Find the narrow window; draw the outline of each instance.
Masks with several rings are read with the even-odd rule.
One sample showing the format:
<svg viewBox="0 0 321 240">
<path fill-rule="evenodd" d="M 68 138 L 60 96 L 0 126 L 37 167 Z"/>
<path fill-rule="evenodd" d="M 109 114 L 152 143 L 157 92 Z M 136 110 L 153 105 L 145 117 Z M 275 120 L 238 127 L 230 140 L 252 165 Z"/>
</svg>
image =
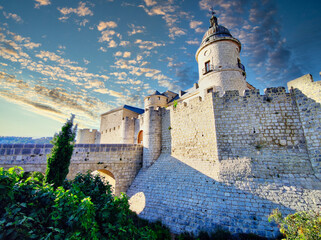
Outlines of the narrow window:
<svg viewBox="0 0 321 240">
<path fill-rule="evenodd" d="M 205 62 L 205 73 L 208 73 L 210 70 L 210 61 L 206 61 L 208 62 Z"/>
<path fill-rule="evenodd" d="M 160 100 L 160 97 L 157 98 Z"/>
</svg>

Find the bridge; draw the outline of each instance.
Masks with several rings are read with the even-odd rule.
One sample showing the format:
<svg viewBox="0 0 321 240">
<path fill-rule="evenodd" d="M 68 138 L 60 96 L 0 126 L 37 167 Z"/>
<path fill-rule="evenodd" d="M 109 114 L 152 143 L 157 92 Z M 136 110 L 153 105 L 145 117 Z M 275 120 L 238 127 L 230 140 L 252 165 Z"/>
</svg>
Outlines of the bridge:
<svg viewBox="0 0 321 240">
<path fill-rule="evenodd" d="M 75 144 L 73 153 L 69 169 L 68 179 L 73 179 L 77 173 L 95 172 L 106 177 L 109 182 L 113 185 L 115 195 L 118 195 L 122 192 L 126 192 L 129 187 L 142 166 L 143 145 L 134 144 Z M 45 174 L 47 162 L 47 156 L 51 151 L 53 145 L 49 144 L 0 144 L 0 167 L 7 169 L 16 166 L 21 166 L 25 172 L 31 172 L 38 171 Z"/>
</svg>

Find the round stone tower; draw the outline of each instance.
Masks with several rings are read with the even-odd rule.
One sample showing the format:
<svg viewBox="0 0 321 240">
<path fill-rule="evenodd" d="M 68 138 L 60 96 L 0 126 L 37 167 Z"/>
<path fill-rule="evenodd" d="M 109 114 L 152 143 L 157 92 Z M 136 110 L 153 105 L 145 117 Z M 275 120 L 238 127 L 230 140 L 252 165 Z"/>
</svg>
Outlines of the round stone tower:
<svg viewBox="0 0 321 240">
<path fill-rule="evenodd" d="M 143 133 L 143 167 L 146 168 L 152 165 L 158 158 L 161 152 L 162 138 L 162 125 L 161 108 L 166 107 L 168 101 L 168 97 L 156 91 L 154 93 L 144 98 L 145 112 L 143 118 L 144 118 Z"/>
<path fill-rule="evenodd" d="M 232 36 L 227 28 L 218 24 L 217 19 L 213 12 L 210 21 L 210 26 L 206 33 L 205 33 L 200 46 L 196 53 L 196 59 L 198 63 L 199 73 L 199 83 L 200 95 L 204 96 L 207 92 L 218 91 L 222 96 L 226 90 L 239 90 L 241 96 L 246 88 L 246 75 L 244 66 L 241 63 L 240 57 L 241 45 L 240 41 Z"/>
<path fill-rule="evenodd" d="M 154 93 L 144 98 L 144 103 L 145 109 L 148 109 L 150 107 L 154 107 L 156 109 L 158 107 L 166 107 L 167 105 L 167 100 L 168 100 L 167 96 L 166 96 L 162 94 L 157 91 L 154 92 Z"/>
</svg>

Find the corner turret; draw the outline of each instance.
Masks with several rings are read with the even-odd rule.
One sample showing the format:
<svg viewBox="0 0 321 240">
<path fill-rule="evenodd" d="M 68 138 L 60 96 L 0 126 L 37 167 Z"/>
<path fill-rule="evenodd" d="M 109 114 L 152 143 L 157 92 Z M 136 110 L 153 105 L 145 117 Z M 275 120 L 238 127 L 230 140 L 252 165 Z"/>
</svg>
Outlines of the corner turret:
<svg viewBox="0 0 321 240">
<path fill-rule="evenodd" d="M 168 97 L 163 94 L 162 94 L 157 91 L 154 92 L 154 93 L 144 98 L 144 101 L 145 109 L 148 109 L 150 107 L 154 107 L 155 109 L 159 107 L 166 107 L 168 102 Z"/>
</svg>

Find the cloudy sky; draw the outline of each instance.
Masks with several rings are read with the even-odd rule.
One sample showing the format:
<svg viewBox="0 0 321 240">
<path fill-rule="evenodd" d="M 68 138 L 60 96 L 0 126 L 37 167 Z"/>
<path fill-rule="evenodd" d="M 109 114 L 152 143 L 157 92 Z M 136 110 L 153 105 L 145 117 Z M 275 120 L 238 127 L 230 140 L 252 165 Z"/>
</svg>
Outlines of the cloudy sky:
<svg viewBox="0 0 321 240">
<path fill-rule="evenodd" d="M 217 13 L 219 23 L 229 29 L 233 36 L 239 39 L 242 44 L 241 60 L 247 70 L 247 81 L 261 90 L 261 95 L 266 87 L 286 86 L 286 82 L 311 72 L 315 80 L 320 80 L 321 62 L 321 1 L 278 0 L 200 0 L 97 0 L 87 1 L 69 0 L 1 0 L 0 5 L 0 136 L 51 136 L 60 129 L 62 124 L 72 113 L 76 114 L 76 120 L 81 128 L 99 128 L 100 114 L 124 104 L 143 108 L 143 97 L 155 90 L 164 91 L 168 89 L 175 91 L 191 87 L 193 83 L 198 81 L 198 72 L 195 54 L 204 33 L 209 27 L 209 8 L 213 6 Z"/>
</svg>

